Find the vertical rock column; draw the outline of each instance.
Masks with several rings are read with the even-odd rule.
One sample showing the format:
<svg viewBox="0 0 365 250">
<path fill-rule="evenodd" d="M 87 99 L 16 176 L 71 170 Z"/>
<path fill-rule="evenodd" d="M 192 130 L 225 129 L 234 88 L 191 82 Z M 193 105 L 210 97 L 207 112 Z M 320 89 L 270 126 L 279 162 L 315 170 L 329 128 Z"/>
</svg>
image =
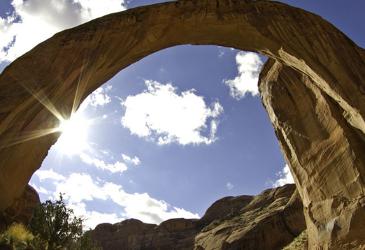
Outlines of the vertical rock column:
<svg viewBox="0 0 365 250">
<path fill-rule="evenodd" d="M 365 165 L 365 140 L 363 134 L 348 124 L 343 115 L 343 111 L 339 105 L 317 87 L 309 77 L 278 62 L 270 59 L 265 66 L 261 74 L 259 85 L 262 101 L 268 113 L 283 152 L 288 163 L 303 201 L 305 215 L 309 238 L 309 249 L 363 249 L 365 245 L 365 204 L 364 187 Z"/>
</svg>

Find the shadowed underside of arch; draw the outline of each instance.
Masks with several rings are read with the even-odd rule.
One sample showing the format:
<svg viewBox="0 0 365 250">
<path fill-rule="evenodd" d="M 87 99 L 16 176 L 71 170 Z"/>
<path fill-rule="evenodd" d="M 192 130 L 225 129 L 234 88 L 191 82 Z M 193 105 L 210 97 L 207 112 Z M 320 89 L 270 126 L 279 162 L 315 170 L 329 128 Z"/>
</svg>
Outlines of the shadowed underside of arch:
<svg viewBox="0 0 365 250">
<path fill-rule="evenodd" d="M 365 146 L 365 52 L 332 25 L 315 15 L 299 9 L 271 1 L 197 0 L 185 0 L 142 7 L 104 16 L 82 25 L 59 33 L 36 47 L 9 65 L 0 76 L 0 210 L 4 210 L 20 195 L 31 176 L 40 166 L 48 151 L 59 135 L 54 130 L 62 119 L 67 118 L 91 92 L 100 86 L 125 67 L 156 51 L 176 45 L 187 44 L 205 45 L 212 44 L 259 52 L 270 57 L 261 74 L 260 87 L 263 102 L 272 122 L 286 158 L 290 166 L 303 201 L 311 249 L 320 246 L 326 248 L 359 248 L 365 245 L 365 207 L 364 185 L 365 177 L 365 157 L 363 153 Z"/>
</svg>

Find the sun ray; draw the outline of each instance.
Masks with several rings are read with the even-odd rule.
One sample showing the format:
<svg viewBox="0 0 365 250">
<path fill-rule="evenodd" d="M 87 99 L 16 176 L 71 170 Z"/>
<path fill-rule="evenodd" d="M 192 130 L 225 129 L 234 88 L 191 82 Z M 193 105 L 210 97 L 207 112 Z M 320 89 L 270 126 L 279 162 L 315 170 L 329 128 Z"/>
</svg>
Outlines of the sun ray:
<svg viewBox="0 0 365 250">
<path fill-rule="evenodd" d="M 81 147 L 80 151 L 84 149 L 83 144 L 87 144 L 87 139 L 85 135 L 83 139 L 78 137 L 80 135 L 84 135 L 87 130 L 88 125 L 100 117 L 97 117 L 91 120 L 80 119 L 81 115 L 76 113 L 81 103 L 81 100 L 84 95 L 91 77 L 90 73 L 86 78 L 84 72 L 85 67 L 88 67 L 90 60 L 90 54 L 82 65 L 81 72 L 78 78 L 78 81 L 74 97 L 71 111 L 69 115 L 62 115 L 42 89 L 37 91 L 31 88 L 31 85 L 21 84 L 24 89 L 51 113 L 58 119 L 59 126 L 54 128 L 40 129 L 23 133 L 15 138 L 9 139 L 7 143 L 3 143 L 3 148 L 8 147 L 39 138 L 54 133 L 61 133 L 60 142 L 59 144 L 65 143 L 65 138 L 69 138 L 64 146 L 62 150 L 65 151 L 75 145 L 75 141 L 79 140 L 77 144 Z M 37 86 L 35 79 L 28 79 L 32 82 L 33 86 Z M 68 137 L 69 133 L 73 136 Z M 75 133 L 71 131 L 78 131 Z"/>
<path fill-rule="evenodd" d="M 41 90 L 35 91 L 23 84 L 21 86 L 30 94 L 40 103 L 48 110 L 59 120 L 63 119 L 61 114 L 50 100 L 46 94 L 45 95 L 43 90 Z M 35 83 L 34 80 L 33 83 Z"/>
<path fill-rule="evenodd" d="M 87 85 L 90 79 L 90 75 L 86 81 L 81 78 L 83 78 L 84 68 L 88 66 L 89 62 L 89 59 L 86 60 L 83 60 L 87 62 L 85 63 L 83 63 L 80 74 L 78 80 L 74 97 L 73 102 L 71 114 L 72 114 L 76 113 L 77 109 L 81 103 L 81 99 L 85 92 L 86 88 Z"/>
<path fill-rule="evenodd" d="M 59 129 L 57 128 L 49 128 L 47 129 L 36 130 L 34 131 L 26 132 L 14 139 L 11 139 L 7 144 L 6 142 L 2 148 L 6 148 L 32 140 L 48 135 L 58 132 L 59 132 Z"/>
</svg>

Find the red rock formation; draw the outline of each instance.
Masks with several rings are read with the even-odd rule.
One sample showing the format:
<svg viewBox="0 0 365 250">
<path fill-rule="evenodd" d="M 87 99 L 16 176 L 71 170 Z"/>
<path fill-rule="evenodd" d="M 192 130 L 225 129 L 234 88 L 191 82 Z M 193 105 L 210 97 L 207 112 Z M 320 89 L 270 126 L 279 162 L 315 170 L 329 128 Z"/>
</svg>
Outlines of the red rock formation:
<svg viewBox="0 0 365 250">
<path fill-rule="evenodd" d="M 363 151 L 365 138 L 365 52 L 333 26 L 318 16 L 305 11 L 272 1 L 235 0 L 183 0 L 142 7 L 102 17 L 77 27 L 59 33 L 16 60 L 4 70 L 0 78 L 0 210 L 6 209 L 22 192 L 35 170 L 39 168 L 49 149 L 59 135 L 52 133 L 62 117 L 67 117 L 86 96 L 125 67 L 152 53 L 165 48 L 181 44 L 212 44 L 259 52 L 268 56 L 276 63 L 274 69 L 271 62 L 262 78 L 268 90 L 262 91 L 263 99 L 292 171 L 305 208 L 310 248 L 332 248 L 365 247 L 365 235 L 362 221 L 365 221 L 365 163 Z M 284 71 L 277 71 L 278 63 L 283 65 Z M 49 136 L 39 137 L 39 131 Z M 269 86 L 275 86 L 272 92 Z M 282 110 L 283 105 L 289 110 Z"/>
<path fill-rule="evenodd" d="M 225 249 L 264 250 L 269 249 L 273 250 L 280 249 L 289 243 L 305 229 L 305 224 L 302 205 L 298 194 L 293 184 L 273 189 L 269 189 L 256 196 L 225 197 L 214 203 L 200 220 L 192 219 L 173 219 L 163 222 L 159 225 L 147 224 L 135 219 L 130 219 L 113 225 L 109 224 L 99 224 L 91 233 L 92 238 L 105 250 L 134 250 L 141 249 L 180 250 Z"/>
<path fill-rule="evenodd" d="M 173 219 L 163 222 L 158 226 L 154 224 L 147 224 L 135 219 L 130 219 L 119 223 L 113 224 L 100 224 L 91 232 L 92 239 L 98 243 L 104 250 L 117 250 L 122 249 L 126 250 L 145 249 L 154 249 L 169 250 L 174 249 L 185 250 L 191 250 L 194 245 L 194 238 L 198 229 L 197 220 L 177 219 Z"/>
<path fill-rule="evenodd" d="M 224 218 L 215 220 L 200 231 L 195 238 L 195 249 L 214 249 L 218 250 L 239 249 L 249 250 L 280 249 L 289 243 L 305 229 L 305 224 L 302 204 L 294 185 L 288 185 L 275 189 L 269 189 L 256 196 L 254 196 L 250 202 L 235 213 L 229 214 Z"/>
<path fill-rule="evenodd" d="M 290 162 L 294 177 L 301 193 L 304 203 L 310 245 L 318 244 L 332 249 L 338 249 L 336 239 L 345 242 L 353 242 L 345 246 L 352 249 L 365 247 L 361 242 L 364 238 L 365 224 L 361 222 L 365 213 L 365 198 L 361 196 L 362 189 L 360 168 L 365 161 L 365 156 L 362 151 L 365 147 L 365 142 L 359 131 L 353 130 L 342 115 L 344 111 L 340 106 L 318 88 L 309 77 L 279 63 L 270 60 L 263 71 L 260 86 L 263 102 L 267 109 L 283 151 L 288 162 Z M 318 189 L 312 189 L 314 182 L 318 185 Z M 309 200 L 313 195 L 318 200 Z M 328 197 L 322 201 L 321 197 Z"/>
</svg>

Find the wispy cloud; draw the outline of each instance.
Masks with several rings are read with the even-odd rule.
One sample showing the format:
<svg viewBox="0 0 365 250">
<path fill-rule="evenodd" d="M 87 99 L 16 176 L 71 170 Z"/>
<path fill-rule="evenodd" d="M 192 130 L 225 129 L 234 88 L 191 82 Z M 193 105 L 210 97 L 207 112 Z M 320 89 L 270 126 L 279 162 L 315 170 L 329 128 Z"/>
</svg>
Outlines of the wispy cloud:
<svg viewBox="0 0 365 250">
<path fill-rule="evenodd" d="M 226 188 L 229 190 L 231 190 L 235 187 L 234 186 L 231 182 L 227 182 L 226 184 Z"/>
<path fill-rule="evenodd" d="M 283 186 L 284 185 L 290 183 L 294 183 L 294 180 L 289 168 L 288 164 L 285 164 L 284 169 L 277 173 L 278 179 L 274 182 L 273 187 Z"/>
<path fill-rule="evenodd" d="M 128 96 L 122 104 L 125 108 L 125 113 L 121 121 L 123 126 L 129 129 L 131 133 L 143 138 L 147 138 L 156 142 L 161 145 L 175 142 L 182 145 L 193 144 L 210 144 L 216 140 L 216 135 L 219 115 L 223 113 L 223 109 L 219 102 L 215 102 L 208 106 L 205 102 L 203 97 L 196 94 L 193 89 L 179 93 L 177 89 L 170 83 L 162 84 L 156 81 L 145 80 L 147 89 L 142 93 L 132 96 Z"/>
<path fill-rule="evenodd" d="M 84 219 L 84 229 L 94 229 L 98 224 L 105 223 L 114 223 L 119 222 L 126 219 L 126 218 L 116 213 L 107 213 L 93 210 L 89 210 L 88 211 L 87 206 L 84 202 L 81 202 L 77 203 L 71 203 L 67 206 L 73 210 L 75 215 Z"/>
<path fill-rule="evenodd" d="M 81 105 L 79 109 L 79 112 L 84 110 L 88 107 L 90 106 L 95 107 L 104 106 L 109 103 L 111 102 L 111 96 L 110 98 L 109 93 L 112 89 L 112 85 L 108 85 L 104 87 L 102 86 L 97 89 L 91 94 L 87 97 Z"/>
<path fill-rule="evenodd" d="M 124 0 L 54 0 L 50 1 L 38 0 L 13 0 L 11 3 L 15 11 L 5 18 L 0 18 L 0 62 L 5 61 L 12 61 L 32 48 L 39 43 L 45 40 L 60 31 L 81 24 L 90 20 L 110 13 L 125 10 Z"/>
<path fill-rule="evenodd" d="M 141 162 L 139 158 L 137 156 L 131 157 L 125 154 L 122 154 L 122 157 L 125 162 L 128 163 L 132 164 L 136 166 L 140 164 Z"/>
<path fill-rule="evenodd" d="M 243 51 L 237 53 L 236 57 L 236 61 L 238 68 L 238 75 L 233 79 L 228 80 L 224 80 L 224 83 L 229 87 L 231 96 L 238 100 L 244 97 L 248 93 L 254 96 L 258 94 L 258 79 L 261 69 L 263 65 L 263 62 L 260 57 L 256 53 L 250 52 L 241 52 Z"/>
<path fill-rule="evenodd" d="M 49 179 L 55 188 L 52 193 L 54 198 L 58 198 L 59 193 L 63 193 L 65 199 L 71 207 L 73 207 L 78 214 L 84 216 L 87 220 L 87 226 L 91 228 L 95 227 L 96 223 L 102 222 L 104 220 L 94 220 L 93 215 L 100 215 L 105 218 L 114 223 L 126 218 L 136 218 L 148 223 L 159 223 L 171 218 L 199 218 L 198 214 L 190 212 L 182 208 L 175 207 L 162 200 L 155 199 L 146 193 L 127 193 L 122 186 L 111 182 L 104 182 L 95 180 L 89 175 L 85 173 L 73 173 L 68 176 L 64 176 L 59 180 Z M 115 213 L 109 213 L 105 214 L 98 211 L 89 210 L 85 204 L 86 201 L 101 201 L 111 202 L 121 208 L 121 212 L 117 214 Z M 42 179 L 44 182 L 47 178 Z"/>
<path fill-rule="evenodd" d="M 103 149 L 99 149 L 97 145 L 93 143 L 93 145 L 89 147 L 89 150 L 85 150 L 77 155 L 83 163 L 101 170 L 105 170 L 114 173 L 122 173 L 126 171 L 130 165 L 136 166 L 141 164 L 141 160 L 136 156 L 132 157 L 123 153 L 122 152 L 121 156 L 119 160 L 114 157 L 113 153 L 108 150 Z"/>
<path fill-rule="evenodd" d="M 81 160 L 85 163 L 89 165 L 91 165 L 99 169 L 104 170 L 110 171 L 112 173 L 122 173 L 128 169 L 127 165 L 123 162 L 119 161 L 117 161 L 113 163 L 108 163 L 101 159 L 99 159 L 86 153 L 81 153 L 79 156 Z"/>
<path fill-rule="evenodd" d="M 52 169 L 47 169 L 49 170 L 40 170 L 36 171 L 35 175 L 42 181 L 42 180 L 49 179 L 59 181 L 64 180 L 65 178 L 64 176 L 56 172 Z"/>
</svg>

